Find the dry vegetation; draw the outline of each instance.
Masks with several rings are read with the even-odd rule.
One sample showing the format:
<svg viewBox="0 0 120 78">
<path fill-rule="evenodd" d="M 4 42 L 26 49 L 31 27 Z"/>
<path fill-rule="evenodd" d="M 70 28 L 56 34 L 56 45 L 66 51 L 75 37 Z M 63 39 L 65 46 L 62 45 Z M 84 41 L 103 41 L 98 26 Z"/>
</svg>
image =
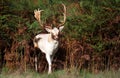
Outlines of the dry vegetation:
<svg viewBox="0 0 120 78">
<path fill-rule="evenodd" d="M 48 66 L 43 54 L 37 49 L 34 49 L 33 46 L 32 40 L 34 36 L 42 31 L 38 24 L 35 20 L 33 16 L 33 12 L 36 8 L 40 7 L 40 9 L 45 9 L 45 15 L 42 16 L 43 20 L 47 19 L 46 23 L 49 22 L 47 18 L 54 20 L 56 18 L 52 16 L 55 15 L 59 15 L 59 12 L 61 12 L 61 8 L 57 9 L 57 6 L 62 2 L 63 4 L 64 2 L 67 7 L 67 23 L 66 21 L 64 32 L 62 32 L 61 38 L 60 40 L 61 44 L 58 52 L 57 52 L 53 62 L 53 70 L 59 70 L 73 68 L 75 67 L 79 70 L 86 70 L 90 72 L 97 73 L 106 70 L 116 70 L 120 69 L 120 15 L 120 9 L 118 4 L 120 1 L 118 0 L 112 0 L 111 2 L 108 0 L 103 0 L 100 2 L 97 0 L 96 1 L 92 0 L 91 3 L 89 0 L 83 1 L 85 0 L 76 0 L 74 1 L 70 0 L 66 1 L 62 0 L 60 1 L 52 0 L 46 1 L 48 0 L 23 0 L 17 1 L 15 0 L 11 1 L 3 0 L 1 1 L 0 2 L 0 11 L 1 9 L 0 16 L 0 72 L 2 72 L 3 67 L 8 69 L 6 73 L 10 73 L 14 71 L 19 70 L 19 72 L 26 72 L 27 69 L 33 69 L 34 71 L 34 57 L 35 55 L 39 56 L 39 67 L 38 65 L 39 71 L 37 72 L 42 73 L 46 72 Z M 67 77 L 65 78 L 73 78 L 71 75 L 74 74 L 77 76 L 74 72 L 71 72 L 69 77 L 67 72 L 63 70 L 60 74 L 56 71 L 57 76 L 53 73 L 54 74 L 50 77 L 53 78 L 57 78 L 61 77 L 61 74 L 65 74 Z M 22 77 L 32 78 L 34 75 L 34 73 L 30 73 L 33 76 L 29 77 L 27 72 L 24 76 L 19 76 Z M 107 76 L 104 78 L 118 78 L 117 76 L 113 77 Z M 74 78 L 85 78 L 86 78 L 84 74 L 83 77 L 79 76 Z M 96 75 L 95 77 L 89 77 L 92 78 L 98 78 L 96 77 L 100 75 Z M 115 74 L 120 73 L 120 72 L 115 73 L 113 72 L 111 73 Z M 37 6 L 36 1 L 38 1 L 39 6 L 38 4 Z M 13 74 L 14 75 L 10 77 L 12 78 L 15 75 Z M 1 74 L 0 77 L 4 77 Z M 9 75 L 5 76 L 9 78 Z M 33 3 L 32 1 L 34 1 L 34 5 Z M 105 73 L 101 73 L 102 75 Z M 43 78 L 47 78 L 45 77 L 43 76 Z M 38 74 L 35 74 L 36 75 L 38 76 Z M 119 74 L 118 75 L 120 78 Z M 97 77 L 100 78 L 102 77 Z"/>
</svg>

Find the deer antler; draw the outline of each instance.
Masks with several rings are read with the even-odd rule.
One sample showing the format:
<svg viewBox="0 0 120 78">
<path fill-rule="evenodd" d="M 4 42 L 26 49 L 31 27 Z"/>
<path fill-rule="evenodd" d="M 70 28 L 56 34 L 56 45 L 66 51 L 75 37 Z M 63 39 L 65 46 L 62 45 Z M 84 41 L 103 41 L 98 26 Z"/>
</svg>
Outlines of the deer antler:
<svg viewBox="0 0 120 78">
<path fill-rule="evenodd" d="M 64 9 L 63 15 L 64 17 L 63 22 L 62 20 L 61 24 L 58 25 L 61 26 L 65 24 L 66 18 L 66 7 L 62 2 L 62 5 Z"/>
<path fill-rule="evenodd" d="M 52 25 L 44 26 L 43 27 L 43 22 L 41 20 L 41 12 L 44 10 L 40 10 L 38 9 L 39 10 L 34 10 L 34 16 L 39 23 L 42 28 L 44 29 L 44 27 L 51 28 L 52 28 Z M 63 14 L 62 12 L 63 16 L 63 21 L 60 22 L 62 23 L 58 25 L 58 27 L 64 25 L 66 20 L 66 6 L 63 4 L 62 3 L 63 9 Z"/>
<path fill-rule="evenodd" d="M 41 10 L 37 9 L 39 10 L 34 10 L 34 16 L 39 23 L 41 27 L 42 26 L 43 28 L 43 25 L 41 19 L 41 12 L 44 10 Z"/>
</svg>

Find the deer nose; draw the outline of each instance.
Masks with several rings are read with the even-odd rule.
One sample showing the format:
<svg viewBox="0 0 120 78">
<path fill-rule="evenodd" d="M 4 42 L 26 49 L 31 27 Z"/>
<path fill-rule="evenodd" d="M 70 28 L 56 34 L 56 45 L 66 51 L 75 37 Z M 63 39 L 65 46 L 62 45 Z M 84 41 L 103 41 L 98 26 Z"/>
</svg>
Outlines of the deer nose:
<svg viewBox="0 0 120 78">
<path fill-rule="evenodd" d="M 58 36 L 54 36 L 53 38 L 54 40 L 58 40 Z"/>
<path fill-rule="evenodd" d="M 55 40 L 58 40 L 58 36 L 55 36 Z"/>
</svg>

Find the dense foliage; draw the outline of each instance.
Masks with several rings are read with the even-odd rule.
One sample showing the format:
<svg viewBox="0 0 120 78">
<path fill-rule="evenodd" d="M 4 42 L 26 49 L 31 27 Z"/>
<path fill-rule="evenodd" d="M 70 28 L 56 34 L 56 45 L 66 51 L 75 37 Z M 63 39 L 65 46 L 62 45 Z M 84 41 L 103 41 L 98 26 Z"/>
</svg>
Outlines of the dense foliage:
<svg viewBox="0 0 120 78">
<path fill-rule="evenodd" d="M 89 70 L 91 71 L 98 72 L 98 70 L 111 69 L 116 69 L 120 68 L 120 14 L 120 1 L 118 0 L 58 0 L 60 1 L 54 0 L 2 0 L 0 2 L 0 11 L 1 9 L 0 16 L 0 69 L 2 69 L 2 67 L 6 67 L 10 70 L 8 71 L 13 71 L 13 69 L 18 69 L 25 70 L 30 67 L 34 69 L 34 57 L 37 53 L 39 57 L 40 55 L 39 62 L 40 60 L 39 67 L 39 71 L 41 71 L 46 70 L 47 64 L 46 66 L 46 61 L 44 58 L 44 54 L 40 54 L 34 49 L 32 41 L 33 37 L 37 34 L 41 32 L 42 32 L 42 30 L 37 21 L 35 20 L 34 15 L 34 10 L 38 8 L 43 9 L 44 11 L 42 18 L 42 20 L 46 23 L 50 22 L 50 20 L 52 20 L 57 19 L 53 16 L 56 15 L 60 15 L 62 11 L 61 7 L 57 7 L 62 3 L 66 4 L 67 10 L 67 20 L 65 24 L 65 28 L 62 34 L 63 34 L 60 41 L 61 41 L 60 49 L 59 50 L 55 57 L 53 68 L 56 69 L 60 69 L 72 67 L 76 67 L 80 69 L 84 68 Z"/>
</svg>

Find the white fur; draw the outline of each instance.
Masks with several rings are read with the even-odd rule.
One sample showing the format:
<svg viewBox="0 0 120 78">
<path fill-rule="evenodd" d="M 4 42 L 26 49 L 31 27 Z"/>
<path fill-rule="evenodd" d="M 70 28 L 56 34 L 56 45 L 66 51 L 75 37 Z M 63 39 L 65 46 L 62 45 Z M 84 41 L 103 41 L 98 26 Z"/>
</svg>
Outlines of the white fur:
<svg viewBox="0 0 120 78">
<path fill-rule="evenodd" d="M 36 39 L 40 38 L 39 39 L 36 43 L 34 40 L 34 46 L 38 48 L 44 53 L 46 54 L 46 59 L 48 63 L 49 67 L 48 72 L 50 74 L 52 72 L 51 69 L 52 62 L 54 55 L 57 51 L 58 50 L 59 42 L 58 40 L 52 38 L 52 34 L 53 36 L 54 34 L 55 38 L 58 38 L 59 31 L 61 31 L 64 27 L 65 26 L 61 26 L 60 28 L 59 26 L 59 29 L 55 27 L 56 28 L 51 29 L 47 28 L 45 29 L 50 33 L 48 34 L 39 34 L 35 36 L 35 40 Z M 36 71 L 37 69 L 37 65 L 35 65 L 36 67 Z"/>
</svg>

